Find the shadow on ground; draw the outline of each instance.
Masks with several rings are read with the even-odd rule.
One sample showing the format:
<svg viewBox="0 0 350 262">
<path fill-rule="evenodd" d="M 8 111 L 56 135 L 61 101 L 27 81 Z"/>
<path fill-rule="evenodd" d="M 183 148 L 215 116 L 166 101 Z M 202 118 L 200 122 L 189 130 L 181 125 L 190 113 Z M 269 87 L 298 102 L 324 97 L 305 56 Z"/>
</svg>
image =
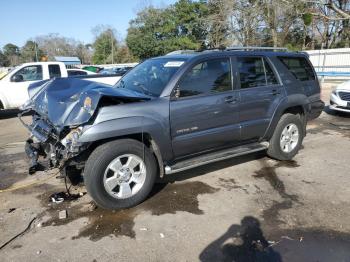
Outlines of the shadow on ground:
<svg viewBox="0 0 350 262">
<path fill-rule="evenodd" d="M 17 109 L 8 109 L 6 110 L 0 110 L 0 119 L 6 119 L 13 118 L 17 117 L 17 116 L 21 111 Z"/>
</svg>

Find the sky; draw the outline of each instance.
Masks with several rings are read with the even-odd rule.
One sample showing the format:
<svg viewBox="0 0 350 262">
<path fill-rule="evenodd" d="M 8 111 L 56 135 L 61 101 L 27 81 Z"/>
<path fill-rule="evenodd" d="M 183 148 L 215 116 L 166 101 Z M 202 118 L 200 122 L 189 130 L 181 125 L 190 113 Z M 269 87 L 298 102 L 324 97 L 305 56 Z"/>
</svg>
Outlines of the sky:
<svg viewBox="0 0 350 262">
<path fill-rule="evenodd" d="M 7 43 L 12 43 L 22 47 L 28 39 L 41 35 L 46 35 L 50 33 L 57 33 L 63 36 L 72 38 L 87 43 L 91 43 L 94 38 L 92 28 L 98 25 L 110 25 L 115 28 L 122 39 L 126 37 L 128 25 L 130 20 L 136 17 L 137 12 L 147 5 L 151 4 L 158 7 L 164 7 L 175 2 L 175 0 L 56 0 L 52 1 L 48 0 L 11 0 L 1 2 L 0 29 L 0 49 Z"/>
</svg>

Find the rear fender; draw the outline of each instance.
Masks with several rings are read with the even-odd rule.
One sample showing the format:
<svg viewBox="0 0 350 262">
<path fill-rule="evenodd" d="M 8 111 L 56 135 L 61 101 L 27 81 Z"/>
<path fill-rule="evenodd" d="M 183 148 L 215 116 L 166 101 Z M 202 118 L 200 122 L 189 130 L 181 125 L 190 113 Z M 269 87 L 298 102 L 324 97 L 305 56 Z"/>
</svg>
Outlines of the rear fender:
<svg viewBox="0 0 350 262">
<path fill-rule="evenodd" d="M 288 96 L 281 100 L 275 111 L 268 127 L 264 135 L 262 140 L 269 140 L 272 136 L 277 125 L 281 117 L 288 108 L 296 107 L 297 106 L 301 106 L 303 110 L 304 115 L 306 116 L 311 109 L 308 97 L 302 94 L 294 94 Z"/>
</svg>

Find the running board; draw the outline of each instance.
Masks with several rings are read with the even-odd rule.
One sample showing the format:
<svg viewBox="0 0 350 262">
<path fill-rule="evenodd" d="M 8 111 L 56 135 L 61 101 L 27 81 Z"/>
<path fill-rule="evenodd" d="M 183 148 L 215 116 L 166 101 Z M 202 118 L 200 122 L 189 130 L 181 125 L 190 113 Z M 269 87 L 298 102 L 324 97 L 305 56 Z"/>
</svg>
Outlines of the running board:
<svg viewBox="0 0 350 262">
<path fill-rule="evenodd" d="M 227 149 L 215 152 L 202 155 L 189 159 L 178 162 L 171 166 L 165 166 L 165 174 L 167 175 L 176 173 L 190 169 L 200 166 L 219 161 L 248 154 L 251 153 L 260 151 L 268 149 L 269 142 L 264 142 L 262 143 L 254 143 L 250 144 Z"/>
</svg>

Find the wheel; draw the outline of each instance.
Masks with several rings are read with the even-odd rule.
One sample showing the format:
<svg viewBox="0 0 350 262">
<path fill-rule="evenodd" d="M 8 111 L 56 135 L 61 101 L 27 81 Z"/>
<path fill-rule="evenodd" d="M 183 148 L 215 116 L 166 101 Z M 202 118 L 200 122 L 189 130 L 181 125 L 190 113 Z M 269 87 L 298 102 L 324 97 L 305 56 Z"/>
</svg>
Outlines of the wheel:
<svg viewBox="0 0 350 262">
<path fill-rule="evenodd" d="M 300 117 L 297 115 L 287 113 L 282 116 L 277 125 L 273 135 L 270 141 L 269 147 L 267 153 L 269 156 L 278 160 L 291 160 L 298 152 L 301 146 L 304 135 L 303 123 Z"/>
<path fill-rule="evenodd" d="M 138 141 L 130 139 L 125 139 L 108 142 L 96 148 L 91 154 L 86 163 L 84 171 L 84 181 L 88 192 L 98 206 L 107 209 L 119 209 L 132 207 L 142 202 L 148 195 L 152 189 L 157 175 L 157 167 L 155 158 L 148 148 Z"/>
</svg>

